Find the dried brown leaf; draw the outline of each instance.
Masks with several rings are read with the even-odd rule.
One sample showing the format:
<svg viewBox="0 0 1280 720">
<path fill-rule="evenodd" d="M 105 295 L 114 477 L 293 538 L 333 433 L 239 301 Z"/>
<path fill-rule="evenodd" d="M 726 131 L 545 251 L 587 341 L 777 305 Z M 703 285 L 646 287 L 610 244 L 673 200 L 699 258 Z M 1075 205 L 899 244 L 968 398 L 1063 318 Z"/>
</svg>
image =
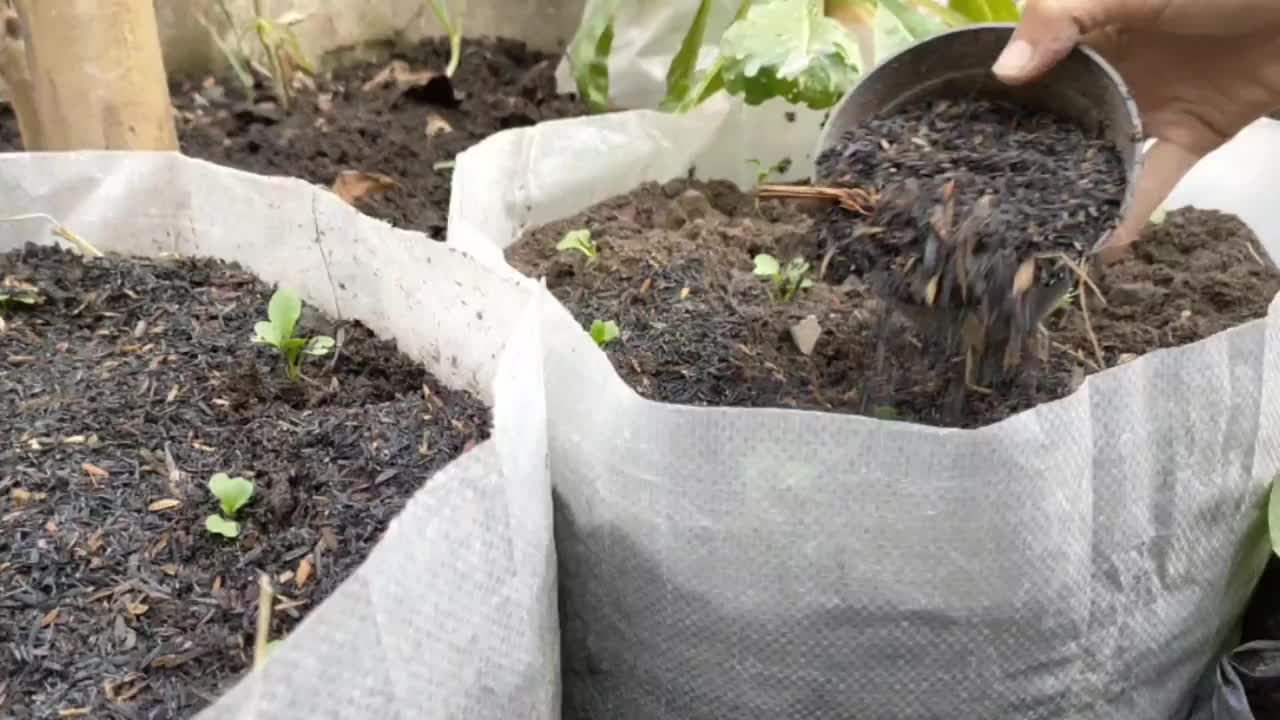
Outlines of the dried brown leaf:
<svg viewBox="0 0 1280 720">
<path fill-rule="evenodd" d="M 425 130 L 427 137 L 434 137 L 454 131 L 453 127 L 448 121 L 438 114 L 430 112 L 427 116 L 426 130 Z"/>
<path fill-rule="evenodd" d="M 1036 262 L 1034 258 L 1027 258 L 1021 265 L 1015 274 L 1013 281 L 1012 293 L 1015 298 L 1019 297 L 1029 289 L 1034 281 L 1036 266 Z"/>
<path fill-rule="evenodd" d="M 348 203 L 354 205 L 361 199 L 369 194 L 387 192 L 400 187 L 399 182 L 387 175 L 380 173 L 351 170 L 346 170 L 339 173 L 332 187 L 332 191 Z"/>
<path fill-rule="evenodd" d="M 182 502 L 175 498 L 163 498 L 151 502 L 148 506 L 148 511 L 157 512 L 172 509 L 180 506 Z"/>
<path fill-rule="evenodd" d="M 297 568 L 295 577 L 296 579 L 296 586 L 299 590 L 304 586 L 312 576 L 313 572 L 313 562 L 310 555 L 301 559 Z"/>
<path fill-rule="evenodd" d="M 92 478 L 104 479 L 109 477 L 109 472 L 91 463 L 82 463 L 81 470 L 87 475 Z"/>
</svg>

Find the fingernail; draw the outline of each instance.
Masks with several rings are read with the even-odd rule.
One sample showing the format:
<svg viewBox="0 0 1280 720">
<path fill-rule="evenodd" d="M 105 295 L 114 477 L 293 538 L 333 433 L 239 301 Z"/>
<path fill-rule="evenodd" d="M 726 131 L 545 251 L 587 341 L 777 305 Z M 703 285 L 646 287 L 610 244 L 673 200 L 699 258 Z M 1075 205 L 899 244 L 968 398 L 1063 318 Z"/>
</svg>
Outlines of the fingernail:
<svg viewBox="0 0 1280 720">
<path fill-rule="evenodd" d="M 1033 54 L 1033 47 L 1024 40 L 1016 40 L 1007 45 L 995 63 L 992 69 L 996 75 L 1005 77 L 1018 76 L 1025 67 L 1031 62 Z"/>
</svg>

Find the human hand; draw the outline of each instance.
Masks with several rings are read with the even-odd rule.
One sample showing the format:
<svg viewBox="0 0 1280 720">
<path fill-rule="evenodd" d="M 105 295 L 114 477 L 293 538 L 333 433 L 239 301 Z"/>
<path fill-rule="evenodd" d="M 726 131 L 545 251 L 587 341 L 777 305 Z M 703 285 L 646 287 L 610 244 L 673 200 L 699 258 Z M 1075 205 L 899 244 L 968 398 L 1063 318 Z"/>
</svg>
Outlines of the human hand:
<svg viewBox="0 0 1280 720">
<path fill-rule="evenodd" d="M 992 71 L 1003 81 L 1014 85 L 1034 80 L 1061 60 L 1079 43 L 1094 49 L 1117 69 L 1135 97 L 1146 135 L 1156 141 L 1146 153 L 1130 208 L 1115 231 L 1095 247 L 1106 259 L 1113 258 L 1139 237 L 1147 222 L 1179 181 L 1201 158 L 1227 141 L 1248 125 L 1280 107 L 1280 1 L 1265 0 L 1028 0 L 1023 17 Z"/>
</svg>

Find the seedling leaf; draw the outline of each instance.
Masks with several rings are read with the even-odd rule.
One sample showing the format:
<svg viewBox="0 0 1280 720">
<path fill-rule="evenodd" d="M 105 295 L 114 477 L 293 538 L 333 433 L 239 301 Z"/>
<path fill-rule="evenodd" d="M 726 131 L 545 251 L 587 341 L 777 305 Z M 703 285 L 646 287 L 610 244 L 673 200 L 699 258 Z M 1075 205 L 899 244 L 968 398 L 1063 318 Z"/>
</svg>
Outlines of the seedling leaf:
<svg viewBox="0 0 1280 720">
<path fill-rule="evenodd" d="M 275 292 L 269 302 L 268 309 L 268 317 L 280 339 L 287 339 L 292 337 L 296 323 L 301 314 L 302 306 L 301 300 L 293 291 L 281 289 Z"/>
<path fill-rule="evenodd" d="M 584 229 L 568 231 L 556 245 L 557 251 L 577 251 L 591 259 L 595 259 L 598 255 L 598 247 L 592 238 L 590 230 Z"/>
<path fill-rule="evenodd" d="M 296 294 L 291 291 L 281 288 L 272 297 L 268 306 L 269 321 L 261 321 L 255 324 L 255 333 L 251 340 L 256 343 L 274 346 L 285 361 L 287 375 L 292 382 L 301 378 L 300 363 L 302 354 L 318 356 L 327 354 L 335 345 L 333 339 L 326 336 L 318 336 L 309 339 L 294 337 L 293 333 L 302 310 L 302 303 Z"/>
<path fill-rule="evenodd" d="M 804 104 L 813 109 L 824 109 L 833 106 L 857 80 L 859 75 L 858 49 L 850 34 L 840 23 L 823 15 L 821 0 L 772 0 L 752 5 L 744 18 L 730 26 L 721 39 L 720 48 L 725 89 L 732 94 L 741 95 L 749 105 L 758 105 L 774 97 L 781 97 L 793 104 Z"/>
<path fill-rule="evenodd" d="M 579 95 L 593 113 L 606 112 L 609 108 L 609 70 L 608 63 L 614 37 L 614 23 L 617 0 L 600 0 L 594 13 L 583 23 L 569 47 L 568 59 Z"/>
<path fill-rule="evenodd" d="M 614 320 L 604 321 L 597 319 L 592 322 L 589 332 L 592 338 L 600 348 L 620 337 L 620 329 Z"/>
<path fill-rule="evenodd" d="M 253 483 L 241 477 L 231 477 L 225 473 L 215 473 L 209 481 L 209 487 L 213 495 L 219 500 L 222 513 L 228 518 L 234 518 L 239 510 L 247 503 L 252 496 L 254 491 Z"/>
<path fill-rule="evenodd" d="M 809 263 L 802 258 L 796 257 L 784 267 L 773 256 L 766 254 L 759 254 L 754 259 L 754 274 L 770 278 L 772 282 L 772 288 L 775 298 L 785 302 L 790 301 L 799 290 L 812 287 L 812 281 L 806 277 L 810 269 Z"/>
<path fill-rule="evenodd" d="M 211 533 L 221 535 L 228 538 L 234 538 L 238 537 L 240 529 L 238 523 L 232 520 L 227 519 L 218 514 L 212 514 L 206 518 L 205 525 L 206 529 Z"/>
<path fill-rule="evenodd" d="M 309 339 L 304 346 L 303 350 L 306 354 L 314 356 L 323 356 L 329 353 L 335 345 L 334 338 L 327 336 L 316 336 Z"/>
<path fill-rule="evenodd" d="M 754 259 L 754 274 L 771 278 L 780 274 L 780 264 L 773 256 L 766 254 L 759 254 Z"/>
<path fill-rule="evenodd" d="M 450 43 L 450 57 L 445 72 L 446 77 L 452 78 L 455 73 L 460 61 L 463 19 L 465 12 L 465 0 L 455 0 L 458 9 L 456 23 L 451 20 L 448 3 L 444 0 L 430 0 L 430 6 L 435 16 L 447 33 Z"/>
<path fill-rule="evenodd" d="M 668 69 L 666 80 L 666 95 L 660 106 L 661 109 L 668 110 L 677 107 L 689 96 L 694 84 L 694 79 L 699 53 L 704 41 L 711 7 L 711 0 L 701 0 L 680 47 Z"/>
</svg>

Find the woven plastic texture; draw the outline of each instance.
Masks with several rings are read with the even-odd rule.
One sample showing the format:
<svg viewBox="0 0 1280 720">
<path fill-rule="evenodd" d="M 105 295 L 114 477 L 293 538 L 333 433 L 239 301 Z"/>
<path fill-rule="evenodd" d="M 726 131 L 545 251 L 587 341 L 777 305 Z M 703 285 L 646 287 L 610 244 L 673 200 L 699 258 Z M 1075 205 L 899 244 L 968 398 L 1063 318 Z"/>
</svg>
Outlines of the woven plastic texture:
<svg viewBox="0 0 1280 720">
<path fill-rule="evenodd" d="M 539 343 L 528 291 L 463 254 L 417 233 L 403 232 L 356 212 L 333 194 L 298 180 L 260 177 L 169 154 L 55 153 L 0 155 L 0 218 L 45 212 L 104 251 L 147 256 L 178 252 L 239 262 L 268 281 L 297 289 L 307 302 L 334 316 L 359 319 L 454 385 L 468 387 L 494 403 L 492 438 L 445 467 L 409 502 L 359 569 L 291 633 L 261 671 L 248 675 L 199 716 L 202 720 L 400 718 L 404 719 L 549 720 L 558 716 L 558 628 Z M 0 223 L 0 251 L 53 240 L 47 219 Z M 508 340 L 523 354 L 503 352 Z"/>
<path fill-rule="evenodd" d="M 951 431 L 857 418 L 778 410 L 699 409 L 650 403 L 634 395 L 555 300 L 545 300 L 543 328 L 562 625 L 564 717 L 576 720 L 691 720 L 718 718 L 1119 718 L 1160 720 L 1212 716 L 1204 682 L 1235 643 L 1239 617 L 1268 557 L 1262 508 L 1280 456 L 1276 388 L 1278 323 L 1274 315 L 1184 348 L 1162 351 L 1093 377 L 1074 395 L 978 431 Z M 459 157 L 455 183 L 510 199 L 506 213 L 477 214 L 455 192 L 450 243 L 513 242 L 523 228 L 574 212 L 639 184 L 684 174 L 723 139 L 705 132 L 733 119 L 713 103 L 682 120 L 646 113 L 563 121 L 493 137 Z M 1266 125 L 1228 152 L 1249 154 L 1276 145 L 1276 126 Z M 590 148 L 594 162 L 569 174 L 557 158 L 580 157 Z M 1275 225 L 1260 233 L 1274 256 L 1278 251 Z M 1190 203 L 1222 208 L 1211 194 Z M 702 130 L 686 135 L 680 121 Z"/>
</svg>

